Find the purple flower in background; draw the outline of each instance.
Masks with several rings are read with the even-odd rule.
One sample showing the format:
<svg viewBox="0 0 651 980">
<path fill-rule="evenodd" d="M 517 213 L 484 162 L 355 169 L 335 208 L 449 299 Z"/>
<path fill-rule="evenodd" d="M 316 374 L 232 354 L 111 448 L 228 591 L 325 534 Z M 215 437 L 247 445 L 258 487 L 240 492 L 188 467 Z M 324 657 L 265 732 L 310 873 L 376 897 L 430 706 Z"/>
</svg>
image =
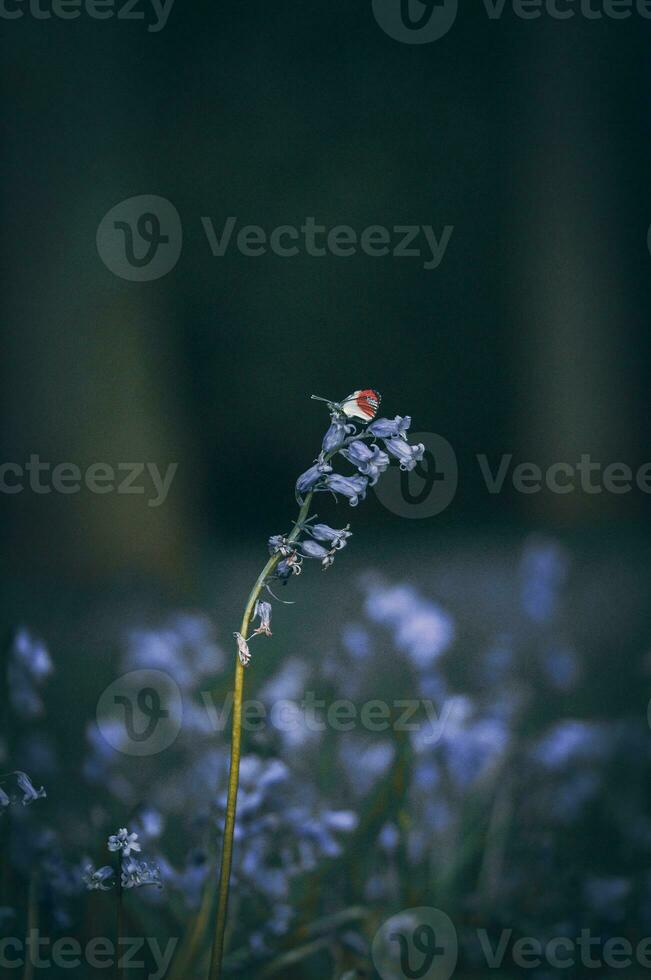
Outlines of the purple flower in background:
<svg viewBox="0 0 651 980">
<path fill-rule="evenodd" d="M 0 785 L 0 808 L 4 808 L 8 807 L 11 803 L 11 801 L 9 797 Z"/>
<path fill-rule="evenodd" d="M 85 869 L 82 877 L 87 890 L 96 890 L 107 891 L 111 889 L 114 883 L 112 880 L 114 873 L 114 869 L 109 866 L 104 866 L 96 870 L 89 864 Z"/>
<path fill-rule="evenodd" d="M 108 850 L 112 852 L 121 852 L 124 858 L 129 857 L 132 851 L 137 852 L 141 851 L 141 846 L 138 842 L 138 836 L 135 832 L 130 834 L 126 828 L 120 828 L 116 834 L 109 837 L 108 842 Z"/>
<path fill-rule="evenodd" d="M 324 452 L 329 454 L 335 451 L 342 446 L 347 436 L 355 432 L 355 426 L 351 424 L 346 424 L 339 418 L 334 418 L 324 437 L 322 447 Z"/>
<path fill-rule="evenodd" d="M 360 500 L 365 499 L 368 482 L 367 478 L 363 476 L 355 476 L 347 477 L 334 473 L 326 477 L 324 489 L 330 490 L 336 494 L 340 494 L 347 497 L 351 506 L 357 506 Z"/>
<path fill-rule="evenodd" d="M 20 628 L 17 632 L 10 652 L 7 673 L 9 695 L 12 707 L 19 717 L 25 719 L 34 719 L 43 715 L 43 704 L 39 691 L 53 671 L 53 665 L 49 654 L 42 642 L 34 638 L 26 628 Z"/>
<path fill-rule="evenodd" d="M 121 874 L 121 881 L 122 887 L 127 889 L 140 887 L 150 885 L 155 885 L 158 889 L 162 888 L 162 881 L 160 869 L 152 863 L 131 858 L 123 862 Z"/>
<path fill-rule="evenodd" d="M 410 471 L 414 469 L 418 461 L 423 459 L 425 448 L 424 444 L 410 445 L 404 440 L 400 438 L 394 438 L 384 441 L 385 449 L 400 461 L 400 468 L 404 471 Z"/>
<path fill-rule="evenodd" d="M 349 445 L 347 449 L 341 451 L 341 455 L 358 468 L 359 472 L 369 477 L 370 485 L 374 486 L 378 481 L 379 477 L 387 468 L 389 464 L 389 457 L 376 445 L 369 446 L 361 440 L 356 440 Z"/>
<path fill-rule="evenodd" d="M 369 424 L 366 429 L 366 432 L 383 439 L 398 437 L 406 439 L 406 433 L 411 424 L 411 418 L 408 416 L 403 417 L 397 416 L 392 420 L 381 418 L 377 419 Z"/>
<path fill-rule="evenodd" d="M 318 482 L 325 476 L 332 473 L 332 467 L 321 460 L 316 463 L 301 475 L 296 482 L 296 494 L 299 500 L 308 492 L 313 489 Z"/>
<path fill-rule="evenodd" d="M 339 550 L 345 547 L 348 538 L 352 536 L 352 532 L 348 531 L 349 525 L 342 529 L 334 529 L 325 524 L 315 524 L 310 527 L 309 531 L 313 537 L 318 541 L 329 543 L 334 549 Z"/>
</svg>

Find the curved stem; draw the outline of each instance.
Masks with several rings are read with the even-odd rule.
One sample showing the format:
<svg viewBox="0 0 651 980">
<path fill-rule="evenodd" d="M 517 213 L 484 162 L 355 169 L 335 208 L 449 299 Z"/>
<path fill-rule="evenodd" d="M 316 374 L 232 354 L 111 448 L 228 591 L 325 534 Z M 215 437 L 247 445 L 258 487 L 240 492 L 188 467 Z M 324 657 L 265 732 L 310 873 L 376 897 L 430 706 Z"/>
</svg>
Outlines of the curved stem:
<svg viewBox="0 0 651 980">
<path fill-rule="evenodd" d="M 217 980 L 221 975 L 233 849 L 233 845 L 241 752 L 241 727 L 244 679 L 244 668 L 237 655 L 236 658 L 229 777 L 225 820 L 218 889 L 218 904 L 209 975 L 209 980 Z M 281 554 L 275 554 L 267 561 L 250 593 L 245 608 L 239 633 L 246 638 L 255 606 L 267 579 L 281 559 Z M 288 542 L 296 541 L 301 531 L 301 525 L 308 516 L 313 493 L 309 492 L 301 507 L 293 530 L 288 536 Z"/>
</svg>

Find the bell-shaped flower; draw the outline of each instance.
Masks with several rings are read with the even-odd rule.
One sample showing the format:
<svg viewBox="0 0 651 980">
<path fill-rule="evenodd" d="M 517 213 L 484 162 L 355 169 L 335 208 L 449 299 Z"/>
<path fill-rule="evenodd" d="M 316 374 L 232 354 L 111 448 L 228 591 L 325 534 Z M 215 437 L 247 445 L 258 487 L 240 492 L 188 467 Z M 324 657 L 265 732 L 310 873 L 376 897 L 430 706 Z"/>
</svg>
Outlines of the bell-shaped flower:
<svg viewBox="0 0 651 980">
<path fill-rule="evenodd" d="M 324 569 L 328 568 L 333 563 L 334 559 L 333 553 L 314 540 L 302 541 L 299 546 L 302 554 L 307 557 L 320 559 Z"/>
<path fill-rule="evenodd" d="M 336 494 L 340 494 L 347 497 L 351 506 L 357 506 L 358 503 L 365 498 L 368 481 L 365 476 L 359 475 L 348 477 L 335 473 L 326 476 L 324 488 L 331 491 Z"/>
<path fill-rule="evenodd" d="M 413 470 L 418 462 L 423 459 L 425 448 L 424 444 L 411 445 L 401 438 L 395 438 L 384 441 L 385 449 L 400 461 L 400 469 L 404 471 L 409 471 Z"/>
<path fill-rule="evenodd" d="M 342 529 L 334 529 L 325 524 L 315 524 L 310 527 L 309 530 L 313 537 L 318 541 L 329 543 L 333 549 L 339 550 L 346 546 L 347 540 L 353 534 L 349 530 L 349 525 Z"/>
<path fill-rule="evenodd" d="M 356 431 L 355 426 L 351 424 L 347 424 L 340 418 L 334 417 L 324 437 L 322 447 L 324 452 L 328 454 L 333 452 L 340 448 L 347 437 Z"/>
<path fill-rule="evenodd" d="M 301 501 L 302 496 L 314 488 L 316 484 L 328 474 L 332 473 L 332 467 L 321 459 L 299 477 L 296 483 L 296 492 L 297 498 Z"/>
<path fill-rule="evenodd" d="M 407 430 L 411 427 L 411 417 L 407 416 L 404 417 L 396 416 L 393 420 L 382 418 L 377 419 L 367 426 L 366 432 L 383 439 L 398 437 L 405 439 Z"/>
<path fill-rule="evenodd" d="M 368 477 L 372 487 L 376 484 L 380 474 L 386 470 L 389 464 L 389 457 L 376 445 L 369 446 L 363 440 L 355 440 L 346 449 L 341 451 L 341 455 L 358 468 L 359 472 Z"/>
</svg>

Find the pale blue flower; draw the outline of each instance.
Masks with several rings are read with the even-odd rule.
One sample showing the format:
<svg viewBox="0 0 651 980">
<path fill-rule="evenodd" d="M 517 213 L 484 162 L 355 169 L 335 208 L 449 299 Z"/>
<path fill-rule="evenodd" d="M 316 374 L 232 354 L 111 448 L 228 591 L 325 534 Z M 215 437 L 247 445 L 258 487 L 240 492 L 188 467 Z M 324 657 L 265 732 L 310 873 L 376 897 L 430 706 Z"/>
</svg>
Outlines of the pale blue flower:
<svg viewBox="0 0 651 980">
<path fill-rule="evenodd" d="M 114 882 L 110 880 L 114 874 L 114 869 L 109 866 L 104 866 L 96 870 L 89 864 L 85 869 L 82 878 L 86 886 L 87 890 L 94 890 L 109 891 L 113 886 Z"/>
<path fill-rule="evenodd" d="M 331 491 L 336 494 L 340 494 L 347 497 L 351 506 L 357 506 L 360 500 L 365 499 L 368 482 L 367 478 L 361 475 L 357 475 L 348 477 L 335 473 L 326 477 L 324 488 Z"/>
<path fill-rule="evenodd" d="M 342 446 L 347 436 L 355 432 L 355 426 L 350 424 L 346 424 L 341 418 L 334 418 L 324 437 L 322 447 L 324 452 L 328 454 L 334 452 Z"/>
<path fill-rule="evenodd" d="M 8 807 L 11 803 L 11 801 L 9 797 L 0 785 L 0 807 L 4 808 Z"/>
<path fill-rule="evenodd" d="M 404 471 L 409 471 L 413 470 L 418 462 L 423 459 L 425 448 L 424 444 L 411 445 L 401 438 L 394 438 L 384 441 L 385 449 L 400 461 L 400 469 Z"/>
<path fill-rule="evenodd" d="M 25 772 L 17 771 L 16 777 L 19 788 L 23 794 L 22 805 L 26 806 L 35 801 L 41 798 L 46 798 L 47 794 L 44 788 L 40 786 L 40 789 L 36 790 L 30 778 Z"/>
<path fill-rule="evenodd" d="M 132 851 L 137 852 L 141 851 L 141 846 L 138 842 L 138 837 L 137 833 L 129 833 L 127 828 L 120 828 L 117 834 L 110 836 L 108 840 L 108 850 L 112 852 L 121 852 L 124 858 L 129 856 Z"/>
<path fill-rule="evenodd" d="M 322 480 L 324 476 L 332 473 L 332 467 L 321 459 L 301 475 L 296 482 L 296 494 L 299 500 L 305 494 L 314 488 L 317 483 Z"/>
<path fill-rule="evenodd" d="M 409 416 L 401 417 L 397 415 L 393 420 L 382 418 L 377 419 L 369 424 L 366 429 L 366 432 L 383 439 L 398 437 L 406 438 L 406 433 L 411 424 L 411 419 Z"/>
<path fill-rule="evenodd" d="M 307 529 L 316 540 L 328 543 L 335 549 L 339 550 L 345 547 L 348 538 L 352 536 L 352 532 L 348 531 L 349 525 L 342 529 L 334 529 L 325 524 L 315 524 Z"/>
<path fill-rule="evenodd" d="M 158 889 L 162 888 L 161 872 L 157 866 L 152 863 L 131 858 L 123 862 L 121 874 L 121 881 L 122 887 L 127 889 L 150 885 L 155 885 Z"/>
<path fill-rule="evenodd" d="M 330 566 L 334 561 L 334 554 L 317 542 L 312 540 L 307 540 L 300 543 L 299 547 L 302 554 L 306 557 L 320 559 L 324 569 Z"/>
<path fill-rule="evenodd" d="M 369 446 L 363 440 L 355 440 L 346 449 L 341 451 L 341 455 L 358 468 L 359 472 L 369 477 L 370 485 L 374 486 L 378 481 L 380 474 L 386 470 L 389 464 L 389 457 L 376 445 Z"/>
</svg>

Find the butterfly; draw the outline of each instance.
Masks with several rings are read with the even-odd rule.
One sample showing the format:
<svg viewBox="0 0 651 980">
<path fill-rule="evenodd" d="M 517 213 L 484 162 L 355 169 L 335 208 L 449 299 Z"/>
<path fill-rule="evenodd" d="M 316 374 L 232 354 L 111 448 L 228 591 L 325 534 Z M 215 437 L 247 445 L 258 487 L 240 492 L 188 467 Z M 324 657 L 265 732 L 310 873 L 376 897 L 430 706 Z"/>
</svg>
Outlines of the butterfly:
<svg viewBox="0 0 651 980">
<path fill-rule="evenodd" d="M 344 415 L 349 418 L 355 418 L 367 423 L 376 417 L 381 401 L 381 394 L 373 389 L 361 389 L 355 391 L 338 403 L 313 395 L 312 399 L 327 402 L 333 410 Z"/>
</svg>

